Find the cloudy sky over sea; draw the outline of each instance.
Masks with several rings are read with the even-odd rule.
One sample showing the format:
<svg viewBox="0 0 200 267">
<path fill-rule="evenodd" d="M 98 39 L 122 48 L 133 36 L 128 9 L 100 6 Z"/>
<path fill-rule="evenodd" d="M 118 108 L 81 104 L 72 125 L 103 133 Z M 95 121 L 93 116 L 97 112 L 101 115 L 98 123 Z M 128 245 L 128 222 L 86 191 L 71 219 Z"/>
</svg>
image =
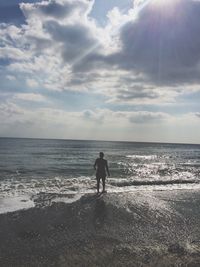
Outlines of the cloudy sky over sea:
<svg viewBox="0 0 200 267">
<path fill-rule="evenodd" d="M 176 142 L 193 143 L 200 143 L 200 42 L 200 0 L 139 0 L 134 2 L 130 0 L 48 0 L 42 1 L 0 0 L 0 9 L 0 136 L 87 139 Z"/>
</svg>

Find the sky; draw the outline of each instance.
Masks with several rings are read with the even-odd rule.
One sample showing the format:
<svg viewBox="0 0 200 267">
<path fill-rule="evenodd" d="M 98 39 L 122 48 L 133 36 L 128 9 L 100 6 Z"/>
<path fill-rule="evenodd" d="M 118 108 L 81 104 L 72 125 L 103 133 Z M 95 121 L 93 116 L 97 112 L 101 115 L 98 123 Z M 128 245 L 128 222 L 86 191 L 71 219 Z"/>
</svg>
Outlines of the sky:
<svg viewBox="0 0 200 267">
<path fill-rule="evenodd" d="M 186 143 L 200 143 L 200 5 L 200 0 L 105 0 L 23 0 L 0 0 L 0 137 L 16 137 L 109 140 Z"/>
</svg>

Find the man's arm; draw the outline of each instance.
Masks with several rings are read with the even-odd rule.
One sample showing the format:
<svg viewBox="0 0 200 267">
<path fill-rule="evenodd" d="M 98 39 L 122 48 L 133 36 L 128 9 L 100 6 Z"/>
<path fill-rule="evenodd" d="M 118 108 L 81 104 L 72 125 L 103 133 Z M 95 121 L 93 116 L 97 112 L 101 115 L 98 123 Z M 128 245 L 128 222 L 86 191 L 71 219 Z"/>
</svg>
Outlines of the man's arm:
<svg viewBox="0 0 200 267">
<path fill-rule="evenodd" d="M 97 158 L 94 165 L 94 169 L 96 170 L 97 160 Z"/>
<path fill-rule="evenodd" d="M 107 161 L 106 159 L 106 170 L 109 177 L 110 175 L 110 174 Z"/>
</svg>

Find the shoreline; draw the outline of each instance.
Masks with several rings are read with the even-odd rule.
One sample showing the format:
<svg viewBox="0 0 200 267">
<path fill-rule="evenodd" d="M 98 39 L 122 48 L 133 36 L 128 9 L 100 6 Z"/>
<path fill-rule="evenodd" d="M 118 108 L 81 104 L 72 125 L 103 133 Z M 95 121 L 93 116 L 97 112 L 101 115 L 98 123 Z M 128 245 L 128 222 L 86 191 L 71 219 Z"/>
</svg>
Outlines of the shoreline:
<svg viewBox="0 0 200 267">
<path fill-rule="evenodd" d="M 169 191 L 143 191 L 108 193 L 98 196 L 94 194 L 85 194 L 75 201 L 70 203 L 54 202 L 44 203 L 48 200 L 44 198 L 37 199 L 38 206 L 28 209 L 4 214 L 0 214 L 0 266 L 21 266 L 113 266 L 144 266 L 148 267 L 173 266 L 200 266 L 200 216 L 199 212 L 200 200 L 200 190 L 171 190 Z"/>
<path fill-rule="evenodd" d="M 38 207 L 42 208 L 50 206 L 55 203 L 61 203 L 66 204 L 73 203 L 79 200 L 86 195 L 91 196 L 96 195 L 96 189 L 91 190 L 91 189 L 87 191 L 77 192 L 67 192 L 63 193 L 53 192 L 44 192 L 44 191 L 37 193 L 19 193 L 15 195 L 0 196 L 0 215 L 14 212 L 18 212 L 32 208 L 38 208 Z M 163 194 L 170 192 L 178 192 L 182 193 L 187 192 L 200 192 L 200 188 L 198 183 L 188 183 L 183 184 L 181 183 L 173 184 L 173 187 L 166 185 L 141 185 L 139 184 L 135 186 L 120 186 L 115 189 L 110 189 L 106 190 L 106 194 L 112 195 L 113 194 L 117 194 L 121 195 L 128 194 L 136 194 L 140 193 L 149 194 L 159 194 L 159 192 L 163 192 Z M 184 188 L 183 185 L 187 186 L 187 188 Z M 193 187 L 190 187 L 187 185 L 191 185 Z M 181 187 L 178 186 L 181 185 Z"/>
</svg>

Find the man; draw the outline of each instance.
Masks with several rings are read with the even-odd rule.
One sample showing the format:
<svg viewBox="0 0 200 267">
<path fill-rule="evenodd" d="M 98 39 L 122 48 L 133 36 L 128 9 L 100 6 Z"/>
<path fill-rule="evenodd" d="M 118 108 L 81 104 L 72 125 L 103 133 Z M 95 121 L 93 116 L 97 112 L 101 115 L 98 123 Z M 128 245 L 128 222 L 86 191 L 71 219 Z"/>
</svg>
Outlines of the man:
<svg viewBox="0 0 200 267">
<path fill-rule="evenodd" d="M 103 188 L 103 192 L 105 192 L 105 187 L 106 171 L 109 177 L 110 175 L 108 167 L 107 160 L 103 159 L 104 157 L 104 153 L 102 152 L 99 153 L 99 158 L 97 158 L 94 165 L 94 169 L 96 170 L 97 188 L 97 193 L 99 193 L 100 180 L 102 179 Z"/>
</svg>

